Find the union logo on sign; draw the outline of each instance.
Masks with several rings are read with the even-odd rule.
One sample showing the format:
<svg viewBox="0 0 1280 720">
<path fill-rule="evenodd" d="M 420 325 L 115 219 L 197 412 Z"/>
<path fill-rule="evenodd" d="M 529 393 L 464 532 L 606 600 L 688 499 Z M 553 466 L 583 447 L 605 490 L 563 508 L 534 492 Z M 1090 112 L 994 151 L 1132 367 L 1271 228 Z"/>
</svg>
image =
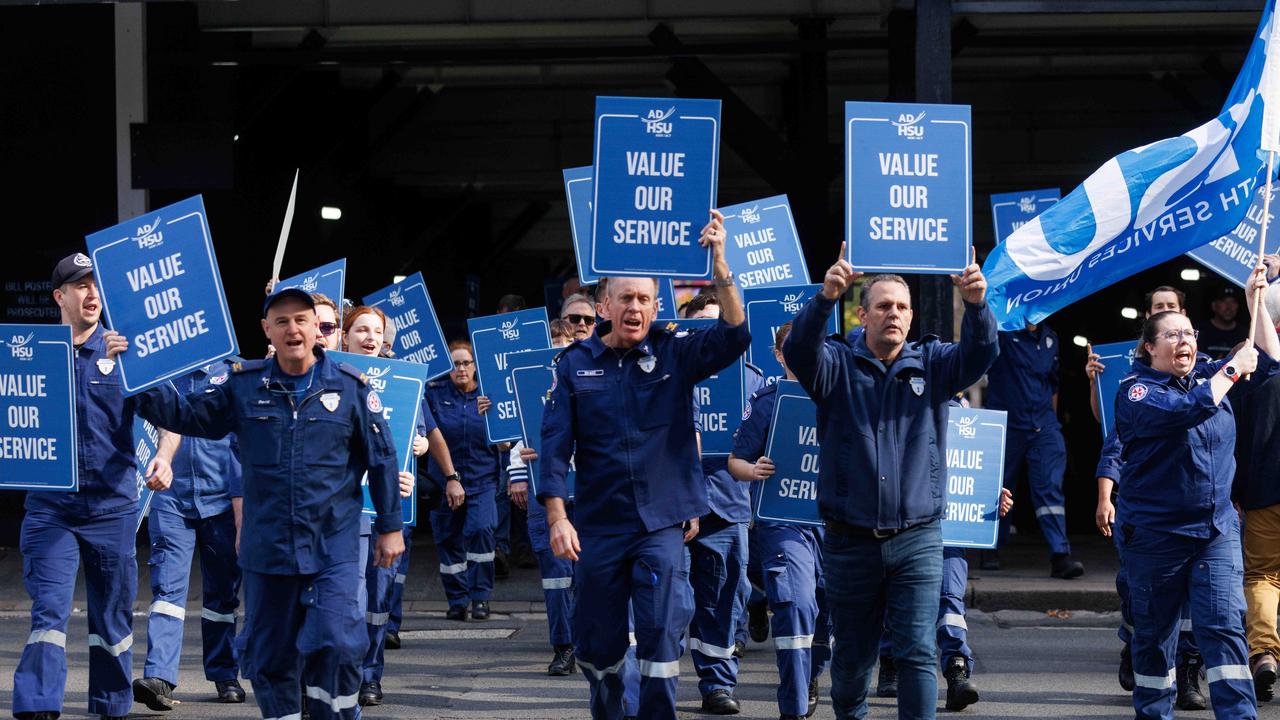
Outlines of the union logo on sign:
<svg viewBox="0 0 1280 720">
<path fill-rule="evenodd" d="M 1036 199 L 1032 196 L 1024 196 L 1019 199 L 1018 206 L 1020 211 L 1025 214 L 1036 214 Z"/>
<path fill-rule="evenodd" d="M 378 393 L 385 392 L 386 386 L 386 380 L 385 376 L 390 369 L 387 367 L 379 368 L 373 367 L 369 367 L 365 373 L 368 378 L 369 385 Z"/>
<path fill-rule="evenodd" d="M 514 319 L 503 322 L 499 328 L 499 331 L 504 340 L 512 341 L 519 339 L 519 329 L 516 325 L 516 320 Z"/>
<path fill-rule="evenodd" d="M 924 138 L 924 129 L 920 122 L 926 115 L 923 111 L 917 115 L 913 115 L 909 113 L 904 113 L 900 114 L 897 121 L 889 121 L 897 128 L 899 137 L 905 137 L 910 140 L 920 140 Z"/>
<path fill-rule="evenodd" d="M 785 312 L 794 314 L 799 312 L 801 307 L 801 300 L 804 293 L 798 292 L 786 294 L 782 299 L 781 303 Z"/>
<path fill-rule="evenodd" d="M 389 298 L 391 305 L 397 307 L 401 306 L 405 303 L 405 299 L 401 292 L 399 288 L 390 292 Z"/>
<path fill-rule="evenodd" d="M 161 221 L 158 217 L 149 225 L 143 225 L 137 228 L 136 236 L 133 239 L 140 249 L 147 249 L 157 247 L 163 243 L 163 233 L 156 230 Z"/>
<path fill-rule="evenodd" d="M 307 277 L 299 284 L 299 288 L 308 293 L 315 293 L 318 286 L 318 279 L 319 273 Z"/>
<path fill-rule="evenodd" d="M 741 221 L 748 224 L 755 224 L 759 222 L 760 218 L 757 205 L 751 208 L 743 209 L 740 214 Z"/>
<path fill-rule="evenodd" d="M 29 361 L 33 359 L 33 348 L 29 345 L 34 336 L 34 332 L 25 337 L 17 335 L 13 336 L 7 344 L 11 350 L 11 356 L 23 361 Z"/>
<path fill-rule="evenodd" d="M 957 429 L 961 437 L 972 439 L 976 437 L 976 416 L 967 416 L 956 421 Z"/>
<path fill-rule="evenodd" d="M 674 106 L 664 112 L 657 109 L 651 109 L 642 120 L 645 124 L 646 132 L 657 137 L 670 137 L 673 129 L 673 123 L 669 122 L 670 117 L 676 112 Z"/>
</svg>

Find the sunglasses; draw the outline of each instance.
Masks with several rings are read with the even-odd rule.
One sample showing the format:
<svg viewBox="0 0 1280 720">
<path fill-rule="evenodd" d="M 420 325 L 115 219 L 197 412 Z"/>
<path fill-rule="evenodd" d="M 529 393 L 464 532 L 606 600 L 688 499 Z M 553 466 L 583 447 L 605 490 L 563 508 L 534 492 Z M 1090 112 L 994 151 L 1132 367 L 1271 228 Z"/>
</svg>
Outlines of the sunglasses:
<svg viewBox="0 0 1280 720">
<path fill-rule="evenodd" d="M 596 321 L 596 317 L 593 315 L 568 314 L 563 317 L 570 325 L 575 325 L 581 323 L 590 326 L 594 325 Z"/>
<path fill-rule="evenodd" d="M 321 334 L 326 337 L 333 335 L 337 330 L 339 326 L 335 323 L 327 322 L 318 323 L 318 329 Z"/>
</svg>

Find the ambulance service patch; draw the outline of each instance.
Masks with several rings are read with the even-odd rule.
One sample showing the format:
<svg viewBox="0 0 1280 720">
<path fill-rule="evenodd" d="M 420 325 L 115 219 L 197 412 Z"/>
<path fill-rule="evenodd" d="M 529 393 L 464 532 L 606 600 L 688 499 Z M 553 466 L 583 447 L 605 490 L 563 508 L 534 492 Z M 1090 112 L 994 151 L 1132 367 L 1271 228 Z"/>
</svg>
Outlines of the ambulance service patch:
<svg viewBox="0 0 1280 720">
<path fill-rule="evenodd" d="M 1148 388 L 1142 383 L 1132 385 L 1128 393 L 1128 397 L 1130 401 L 1136 402 L 1140 401 L 1148 395 Z"/>
<path fill-rule="evenodd" d="M 383 409 L 383 406 L 379 396 L 375 391 L 369 391 L 367 398 L 367 408 L 369 412 L 376 413 L 381 413 Z"/>
</svg>

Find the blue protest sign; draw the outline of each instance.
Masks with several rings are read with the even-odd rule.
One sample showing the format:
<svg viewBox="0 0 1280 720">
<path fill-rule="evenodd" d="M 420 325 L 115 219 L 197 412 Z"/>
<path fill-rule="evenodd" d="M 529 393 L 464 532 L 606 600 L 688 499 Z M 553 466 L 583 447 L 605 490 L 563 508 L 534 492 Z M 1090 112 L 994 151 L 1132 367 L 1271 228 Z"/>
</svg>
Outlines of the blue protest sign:
<svg viewBox="0 0 1280 720">
<path fill-rule="evenodd" d="M 785 194 L 721 208 L 726 233 L 725 248 L 726 260 L 742 290 L 753 288 L 792 285 L 809 282 L 809 275 L 788 200 Z"/>
<path fill-rule="evenodd" d="M 673 281 L 668 278 L 657 278 L 658 284 L 658 295 L 656 299 L 657 305 L 656 309 L 655 320 L 665 320 L 676 319 L 678 310 Z"/>
<path fill-rule="evenodd" d="M 847 260 L 860 272 L 960 273 L 970 262 L 971 228 L 971 155 L 970 106 L 952 105 L 845 102 Z"/>
<path fill-rule="evenodd" d="M 128 338 L 129 348 L 118 357 L 124 393 L 130 396 L 207 364 L 237 354 L 238 348 L 201 197 L 196 196 L 90 235 L 86 238 L 107 325 Z"/>
<path fill-rule="evenodd" d="M 1017 229 L 1060 200 L 1060 188 L 1044 189 L 991 195 L 991 204 L 996 244 L 1001 243 Z"/>
<path fill-rule="evenodd" d="M 0 489 L 78 491 L 78 477 L 72 335 L 69 325 L 0 324 L 0 405 L 0 416 L 6 421 L 0 433 Z"/>
<path fill-rule="evenodd" d="M 480 393 L 491 400 L 493 406 L 485 415 L 487 436 L 490 443 L 513 441 L 522 437 L 514 389 L 511 383 L 509 360 L 512 354 L 530 350 L 546 349 L 550 347 L 549 327 L 545 308 L 534 308 L 515 312 L 468 319 L 468 331 L 474 351 Z"/>
<path fill-rule="evenodd" d="M 596 102 L 593 165 L 593 213 L 590 260 L 592 273 L 600 275 L 667 276 L 706 279 L 712 275 L 710 252 L 699 244 L 700 229 L 710 220 L 710 210 L 715 207 L 719 153 L 720 100 L 597 97 Z"/>
<path fill-rule="evenodd" d="M 403 280 L 364 297 L 363 304 L 380 309 L 386 314 L 389 323 L 396 333 L 393 345 L 396 359 L 421 364 L 427 367 L 428 379 L 432 379 L 448 373 L 452 368 L 452 362 L 447 351 L 447 344 L 421 273 L 415 273 Z"/>
<path fill-rule="evenodd" d="M 138 507 L 135 531 L 139 530 L 147 515 L 155 492 L 146 486 L 146 473 L 149 464 L 158 451 L 159 434 L 156 426 L 136 415 L 133 425 L 133 433 L 136 468 L 135 477 L 138 500 Z"/>
<path fill-rule="evenodd" d="M 1264 214 L 1265 184 L 1257 189 L 1243 219 L 1230 233 L 1186 254 L 1239 287 L 1244 288 L 1250 275 L 1259 262 L 1258 253 L 1262 219 Z M 1271 204 L 1275 204 L 1280 185 L 1272 185 Z M 1274 228 L 1274 212 L 1268 219 L 1268 228 Z"/>
<path fill-rule="evenodd" d="M 297 287 L 308 293 L 322 293 L 340 306 L 345 293 L 346 258 L 343 258 L 292 277 L 280 280 L 275 287 L 276 291 L 292 287 Z"/>
<path fill-rule="evenodd" d="M 753 288 L 742 291 L 748 329 L 752 337 L 746 360 L 762 370 L 766 383 L 776 382 L 784 376 L 782 367 L 773 353 L 775 333 L 782 325 L 792 320 L 799 311 L 822 288 L 820 284 L 779 287 Z M 839 332 L 838 313 L 832 312 L 828 329 L 831 334 Z"/>
<path fill-rule="evenodd" d="M 421 411 L 421 403 L 428 378 L 426 368 L 420 364 L 378 357 L 331 351 L 328 355 L 334 362 L 345 362 L 365 373 L 370 391 L 376 393 L 382 408 L 381 415 L 390 428 L 399 468 L 403 472 L 414 472 L 415 462 L 412 448 Z M 405 524 L 416 525 L 417 490 L 415 486 L 412 496 L 403 499 L 403 517 Z M 364 488 L 364 513 L 371 515 L 376 514 L 367 488 L 367 476 L 361 481 Z"/>
<path fill-rule="evenodd" d="M 566 169 L 562 170 L 572 239 L 579 281 L 585 285 L 596 284 L 601 276 L 591 270 L 592 206 L 593 187 L 592 177 L 592 166 Z"/>
<path fill-rule="evenodd" d="M 948 433 L 946 443 L 946 464 L 947 468 L 946 503 L 942 520 L 942 533 L 944 546 L 993 549 L 996 545 L 999 519 L 999 503 L 1003 480 L 1006 428 L 1006 413 L 1002 411 L 951 406 L 948 410 Z"/>
<path fill-rule="evenodd" d="M 755 516 L 761 520 L 811 525 L 822 525 L 818 509 L 819 443 L 817 429 L 816 406 L 796 381 L 780 381 L 765 454 L 775 463 L 775 474 L 761 483 L 756 495 Z"/>
<path fill-rule="evenodd" d="M 553 385 L 554 367 L 553 361 L 564 348 L 551 348 L 520 353 L 511 357 L 511 373 L 521 430 L 521 437 L 525 447 L 541 450 L 541 430 L 545 405 Z M 541 462 L 536 460 L 528 465 L 531 501 L 536 494 L 540 481 Z M 569 501 L 573 500 L 576 474 L 574 464 L 571 458 L 570 469 L 565 480 L 567 487 Z"/>
<path fill-rule="evenodd" d="M 699 428 L 701 437 L 702 457 L 727 456 L 732 451 L 733 435 L 740 423 L 746 407 L 744 358 L 740 355 L 733 363 L 694 386 L 694 397 L 700 408 Z M 712 319 L 678 319 L 669 321 L 667 327 L 676 329 L 677 337 L 688 332 L 704 331 L 718 322 Z"/>
<path fill-rule="evenodd" d="M 1105 369 L 1100 375 L 1097 381 L 1098 404 L 1102 434 L 1104 439 L 1113 431 L 1114 417 L 1114 401 L 1122 379 L 1130 373 L 1133 365 L 1137 340 L 1125 341 L 1092 346 L 1093 352 L 1099 355 L 1099 361 L 1105 365 Z"/>
</svg>

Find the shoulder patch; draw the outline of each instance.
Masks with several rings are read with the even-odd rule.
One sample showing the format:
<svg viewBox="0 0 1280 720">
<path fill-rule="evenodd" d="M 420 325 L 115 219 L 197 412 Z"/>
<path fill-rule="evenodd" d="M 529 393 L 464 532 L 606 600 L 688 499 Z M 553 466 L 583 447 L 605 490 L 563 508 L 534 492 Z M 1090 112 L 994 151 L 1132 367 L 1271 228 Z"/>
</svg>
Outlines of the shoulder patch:
<svg viewBox="0 0 1280 720">
<path fill-rule="evenodd" d="M 1129 388 L 1128 393 L 1128 399 L 1131 401 L 1136 402 L 1140 401 L 1148 395 L 1148 387 L 1144 384 L 1140 383 L 1136 383 Z"/>
<path fill-rule="evenodd" d="M 263 359 L 257 360 L 247 360 L 231 363 L 231 373 L 237 373 L 257 371 L 266 367 L 268 360 Z"/>
<path fill-rule="evenodd" d="M 353 377 L 358 381 L 360 385 L 366 385 L 368 381 L 367 376 L 360 370 L 351 364 L 344 362 L 340 362 L 338 365 L 339 370 L 344 373 Z"/>
<path fill-rule="evenodd" d="M 366 402 L 367 408 L 369 412 L 377 414 L 382 412 L 383 406 L 379 396 L 376 391 L 370 390 L 368 393 Z"/>
</svg>

